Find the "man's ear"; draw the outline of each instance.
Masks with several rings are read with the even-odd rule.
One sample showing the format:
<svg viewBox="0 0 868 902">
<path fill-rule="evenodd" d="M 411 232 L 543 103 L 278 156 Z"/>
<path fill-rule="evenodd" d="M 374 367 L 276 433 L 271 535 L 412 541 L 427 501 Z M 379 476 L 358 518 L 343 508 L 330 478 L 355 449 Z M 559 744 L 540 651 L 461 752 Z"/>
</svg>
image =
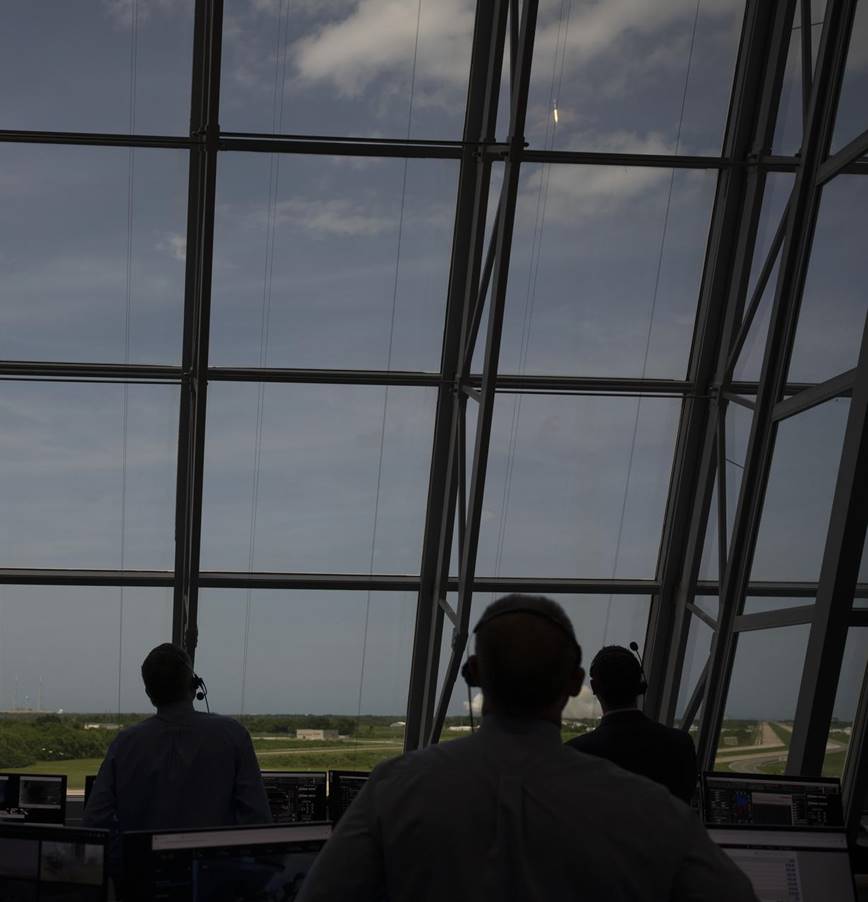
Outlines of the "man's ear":
<svg viewBox="0 0 868 902">
<path fill-rule="evenodd" d="M 598 697 L 597 688 L 595 682 L 593 678 L 591 678 L 589 682 L 591 690 L 593 695 Z"/>
<path fill-rule="evenodd" d="M 585 673 L 584 669 L 579 667 L 571 674 L 568 686 L 568 693 L 570 697 L 578 696 L 584 683 Z"/>
<path fill-rule="evenodd" d="M 475 654 L 470 656 L 462 667 L 461 674 L 469 687 L 479 687 L 480 685 L 478 658 Z"/>
</svg>

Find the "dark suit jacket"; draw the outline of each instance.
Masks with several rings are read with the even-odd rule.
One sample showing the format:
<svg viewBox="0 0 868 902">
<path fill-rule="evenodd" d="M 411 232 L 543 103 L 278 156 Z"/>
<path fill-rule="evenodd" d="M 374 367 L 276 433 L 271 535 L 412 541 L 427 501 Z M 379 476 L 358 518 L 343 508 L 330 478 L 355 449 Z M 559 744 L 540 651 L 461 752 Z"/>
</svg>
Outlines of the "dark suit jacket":
<svg viewBox="0 0 868 902">
<path fill-rule="evenodd" d="M 637 710 L 621 710 L 605 715 L 596 729 L 569 741 L 568 745 L 582 752 L 606 759 L 628 771 L 647 777 L 667 787 L 671 793 L 690 804 L 697 781 L 697 764 L 694 744 L 688 733 L 659 724 Z"/>
</svg>

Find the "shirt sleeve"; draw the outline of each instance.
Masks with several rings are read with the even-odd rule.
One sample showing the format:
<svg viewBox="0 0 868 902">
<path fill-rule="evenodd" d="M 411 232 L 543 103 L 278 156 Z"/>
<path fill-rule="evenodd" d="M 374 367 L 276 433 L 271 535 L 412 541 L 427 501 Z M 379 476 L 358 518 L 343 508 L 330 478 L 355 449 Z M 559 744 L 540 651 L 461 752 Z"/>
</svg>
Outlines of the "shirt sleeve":
<svg viewBox="0 0 868 902">
<path fill-rule="evenodd" d="M 251 824 L 272 823 L 272 817 L 260 769 L 251 738 L 246 730 L 241 726 L 237 751 L 234 793 L 235 818 L 237 824 Z"/>
<path fill-rule="evenodd" d="M 115 780 L 115 769 L 114 762 L 116 750 L 116 740 L 110 746 L 98 772 L 82 816 L 82 826 L 87 827 L 105 829 L 112 829 L 117 827 L 117 802 Z"/>
<path fill-rule="evenodd" d="M 686 851 L 675 876 L 671 898 L 672 902 L 758 902 L 750 880 L 712 840 L 696 816 L 689 809 L 684 809 L 683 813 L 686 820 L 687 838 Z"/>
<path fill-rule="evenodd" d="M 304 882 L 297 902 L 380 902 L 385 899 L 385 877 L 382 847 L 374 813 L 376 786 L 375 779 L 371 778 L 342 817 L 335 831 L 318 856 Z"/>
</svg>

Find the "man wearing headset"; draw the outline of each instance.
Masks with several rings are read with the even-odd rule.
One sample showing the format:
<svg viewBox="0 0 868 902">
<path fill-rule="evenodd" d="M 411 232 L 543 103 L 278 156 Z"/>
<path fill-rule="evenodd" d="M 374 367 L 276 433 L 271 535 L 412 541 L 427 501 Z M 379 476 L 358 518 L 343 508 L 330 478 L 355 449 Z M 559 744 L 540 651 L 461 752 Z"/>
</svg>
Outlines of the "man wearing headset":
<svg viewBox="0 0 868 902">
<path fill-rule="evenodd" d="M 546 598 L 512 594 L 490 605 L 475 628 L 476 646 L 462 673 L 469 684 L 481 687 L 484 696 L 482 726 L 471 736 L 438 744 L 380 764 L 339 823 L 305 880 L 298 902 L 371 902 L 385 898 L 393 902 L 523 902 L 527 900 L 589 900 L 757 902 L 748 880 L 713 842 L 693 812 L 660 786 L 595 757 L 577 753 L 560 742 L 561 713 L 569 697 L 579 694 L 582 684 L 581 652 L 570 621 L 560 606 Z"/>
<path fill-rule="evenodd" d="M 638 707 L 638 698 L 646 692 L 647 688 L 641 663 L 635 655 L 622 646 L 606 646 L 598 652 L 590 666 L 590 684 L 601 705 L 603 716 L 598 728 L 572 740 L 567 744 L 579 751 L 604 758 L 629 771 L 649 778 L 665 786 L 689 805 L 696 788 L 698 773 L 694 743 L 687 732 L 667 727 L 648 718 Z"/>
<path fill-rule="evenodd" d="M 204 698 L 207 690 L 193 670 L 189 655 L 179 647 L 166 643 L 154 648 L 145 659 L 141 668 L 146 694 L 157 710 L 156 715 L 121 731 L 113 741 L 102 764 L 84 812 L 83 825 L 120 831 L 183 828 L 201 828 L 271 822 L 270 810 L 253 746 L 247 730 L 232 718 L 193 710 L 193 698 Z"/>
</svg>

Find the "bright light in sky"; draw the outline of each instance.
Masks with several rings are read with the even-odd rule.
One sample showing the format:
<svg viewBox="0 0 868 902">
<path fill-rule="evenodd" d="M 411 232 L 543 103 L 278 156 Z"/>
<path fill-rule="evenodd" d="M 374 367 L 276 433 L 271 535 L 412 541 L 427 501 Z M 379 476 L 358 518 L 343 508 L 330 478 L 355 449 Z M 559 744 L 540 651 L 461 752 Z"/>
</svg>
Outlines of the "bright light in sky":
<svg viewBox="0 0 868 902">
<path fill-rule="evenodd" d="M 559 119 L 558 112 L 558 108 L 555 104 L 553 111 L 553 116 L 554 122 L 557 126 Z"/>
</svg>

